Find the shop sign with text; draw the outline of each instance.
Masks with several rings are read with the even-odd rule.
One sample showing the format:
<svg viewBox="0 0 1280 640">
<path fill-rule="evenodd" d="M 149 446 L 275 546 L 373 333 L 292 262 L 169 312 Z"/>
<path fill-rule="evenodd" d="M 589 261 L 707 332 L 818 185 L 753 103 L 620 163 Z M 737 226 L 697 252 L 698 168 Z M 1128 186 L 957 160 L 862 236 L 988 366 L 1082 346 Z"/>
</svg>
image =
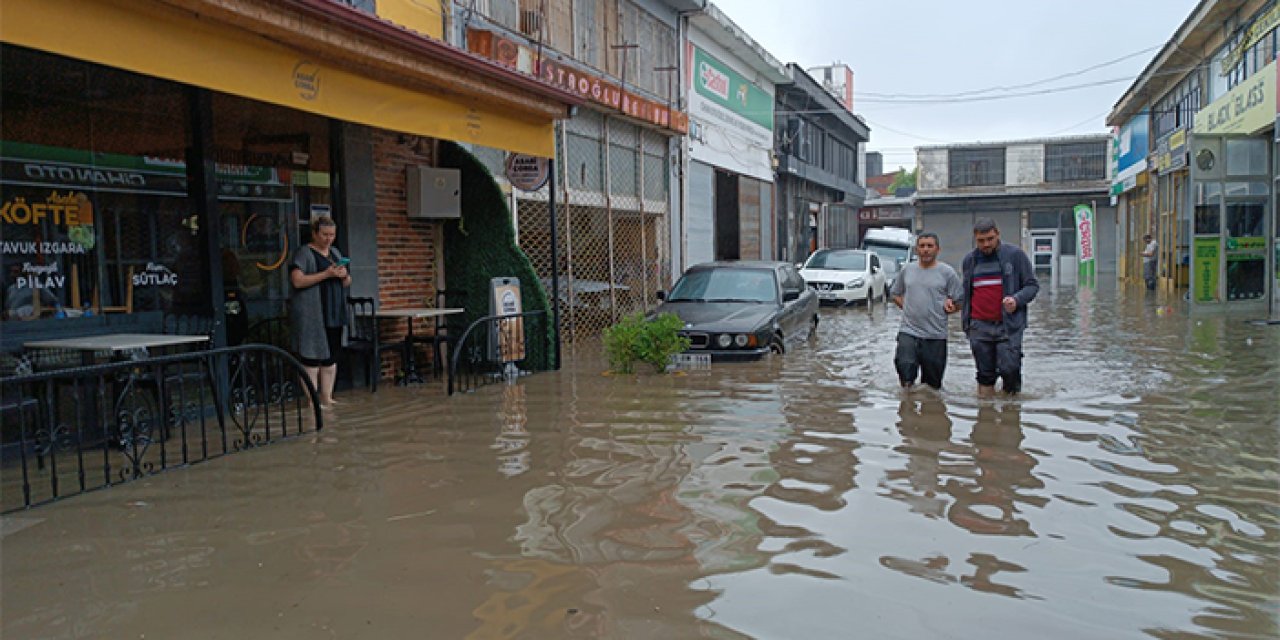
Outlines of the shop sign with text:
<svg viewBox="0 0 1280 640">
<path fill-rule="evenodd" d="M 539 54 L 526 46 L 488 31 L 470 29 L 467 36 L 469 50 L 506 66 L 539 78 L 548 83 L 594 103 L 622 113 L 636 119 L 683 134 L 688 132 L 688 116 L 682 112 L 634 93 L 602 77 Z"/>
<path fill-rule="evenodd" d="M 1155 158 L 1155 167 L 1160 176 L 1187 167 L 1186 129 L 1179 129 L 1159 139 L 1156 145 Z"/>
<path fill-rule="evenodd" d="M 1195 256 L 1193 282 L 1194 298 L 1195 302 L 1218 302 L 1218 292 L 1219 274 L 1221 266 L 1220 247 L 1220 239 L 1216 237 L 1210 238 L 1194 238 L 1194 252 Z"/>
<path fill-rule="evenodd" d="M 1226 94 L 1197 113 L 1195 119 L 1194 134 L 1240 134 L 1251 135 L 1274 124 L 1276 113 L 1276 63 L 1273 62 L 1242 82 Z"/>
<path fill-rule="evenodd" d="M 691 63 L 687 77 L 689 114 L 693 125 L 689 140 L 690 157 L 694 160 L 766 182 L 774 181 L 774 168 L 772 162 L 774 97 L 724 60 L 715 57 L 691 41 L 687 47 L 687 56 Z"/>
</svg>

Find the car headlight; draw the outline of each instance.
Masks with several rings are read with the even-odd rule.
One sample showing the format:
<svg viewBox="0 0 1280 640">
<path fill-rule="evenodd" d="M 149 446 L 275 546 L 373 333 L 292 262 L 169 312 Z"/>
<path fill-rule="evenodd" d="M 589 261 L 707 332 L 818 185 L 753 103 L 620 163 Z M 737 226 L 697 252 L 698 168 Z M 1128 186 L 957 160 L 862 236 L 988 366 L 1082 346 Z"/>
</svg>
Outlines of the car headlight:
<svg viewBox="0 0 1280 640">
<path fill-rule="evenodd" d="M 856 278 L 846 283 L 846 286 L 850 288 L 854 288 L 862 286 L 864 283 L 864 278 Z"/>
<path fill-rule="evenodd" d="M 734 343 L 738 348 L 742 348 L 747 346 L 748 342 L 748 336 L 744 334 L 739 334 L 734 337 Z"/>
<path fill-rule="evenodd" d="M 717 343 L 720 348 L 728 348 L 732 344 L 733 340 L 733 336 L 730 334 L 720 334 L 717 339 Z"/>
</svg>

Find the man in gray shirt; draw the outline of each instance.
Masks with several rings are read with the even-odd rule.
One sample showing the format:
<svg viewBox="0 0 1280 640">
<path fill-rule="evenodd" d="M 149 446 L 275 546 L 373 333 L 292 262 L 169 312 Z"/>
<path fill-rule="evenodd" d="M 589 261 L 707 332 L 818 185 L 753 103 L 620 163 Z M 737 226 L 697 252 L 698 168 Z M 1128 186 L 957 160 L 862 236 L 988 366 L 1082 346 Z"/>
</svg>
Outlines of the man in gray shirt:
<svg viewBox="0 0 1280 640">
<path fill-rule="evenodd" d="M 940 390 L 946 366 L 947 350 L 947 315 L 960 310 L 957 302 L 964 295 L 960 278 L 951 266 L 937 261 L 940 245 L 935 233 L 920 233 L 916 240 L 916 250 L 919 260 L 906 264 L 898 275 L 890 292 L 895 304 L 904 311 L 895 356 L 895 365 L 903 388 L 910 388 L 915 382 L 918 374 L 922 383 Z"/>
</svg>

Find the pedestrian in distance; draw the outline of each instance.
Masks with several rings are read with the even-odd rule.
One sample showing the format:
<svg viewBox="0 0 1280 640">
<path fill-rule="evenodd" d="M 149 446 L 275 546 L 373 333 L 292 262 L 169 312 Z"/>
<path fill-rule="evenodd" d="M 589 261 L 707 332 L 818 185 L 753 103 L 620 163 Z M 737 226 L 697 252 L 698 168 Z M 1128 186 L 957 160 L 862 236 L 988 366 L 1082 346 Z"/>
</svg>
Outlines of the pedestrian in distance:
<svg viewBox="0 0 1280 640">
<path fill-rule="evenodd" d="M 1156 289 L 1158 261 L 1158 244 L 1149 233 L 1142 237 L 1145 244 L 1142 254 L 1143 273 L 1144 281 L 1148 290 L 1152 290 Z"/>
<path fill-rule="evenodd" d="M 937 261 L 940 245 L 938 237 L 935 233 L 920 233 L 916 239 L 916 251 L 918 259 L 903 266 L 891 290 L 892 300 L 903 312 L 894 361 L 901 385 L 908 389 L 914 385 L 918 375 L 921 382 L 935 389 L 941 389 L 947 361 L 947 315 L 958 310 L 956 302 L 962 298 L 963 292 L 960 278 L 951 266 Z"/>
<path fill-rule="evenodd" d="M 985 397 L 994 395 L 996 378 L 1003 379 L 1002 390 L 1010 395 L 1020 392 L 1022 387 L 1022 342 L 1027 323 L 1027 307 L 1035 298 L 1040 288 L 1033 267 L 1026 253 L 1017 246 L 1001 242 L 998 228 L 994 220 L 984 217 L 976 220 L 973 230 L 976 248 L 965 256 L 962 265 L 963 285 L 962 326 L 968 338 L 975 362 L 979 395 Z"/>
<path fill-rule="evenodd" d="M 343 330 L 348 323 L 345 290 L 352 282 L 347 266 L 349 260 L 345 259 L 333 244 L 336 237 L 336 223 L 326 215 L 312 220 L 312 241 L 297 250 L 290 265 L 290 281 L 292 285 L 290 300 L 290 317 L 293 346 L 312 384 L 318 391 L 320 406 L 328 409 L 334 404 L 333 391 L 336 380 L 336 358 L 341 349 Z"/>
</svg>

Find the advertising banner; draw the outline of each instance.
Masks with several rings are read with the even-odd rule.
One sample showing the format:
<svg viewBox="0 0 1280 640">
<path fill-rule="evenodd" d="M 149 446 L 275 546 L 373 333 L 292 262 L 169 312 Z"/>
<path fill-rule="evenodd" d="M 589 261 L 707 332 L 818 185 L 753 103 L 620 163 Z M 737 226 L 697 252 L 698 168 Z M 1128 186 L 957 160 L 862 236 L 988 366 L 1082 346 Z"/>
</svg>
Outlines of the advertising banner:
<svg viewBox="0 0 1280 640">
<path fill-rule="evenodd" d="M 1079 275 L 1081 284 L 1092 281 L 1096 271 L 1095 248 L 1094 236 L 1092 235 L 1094 227 L 1094 211 L 1088 204 L 1081 204 L 1074 207 L 1075 222 L 1077 230 L 1077 251 Z"/>
<path fill-rule="evenodd" d="M 721 60 L 691 42 L 689 48 L 691 89 L 689 95 L 691 156 L 695 160 L 769 182 L 774 181 L 772 164 L 774 96 Z"/>
</svg>

